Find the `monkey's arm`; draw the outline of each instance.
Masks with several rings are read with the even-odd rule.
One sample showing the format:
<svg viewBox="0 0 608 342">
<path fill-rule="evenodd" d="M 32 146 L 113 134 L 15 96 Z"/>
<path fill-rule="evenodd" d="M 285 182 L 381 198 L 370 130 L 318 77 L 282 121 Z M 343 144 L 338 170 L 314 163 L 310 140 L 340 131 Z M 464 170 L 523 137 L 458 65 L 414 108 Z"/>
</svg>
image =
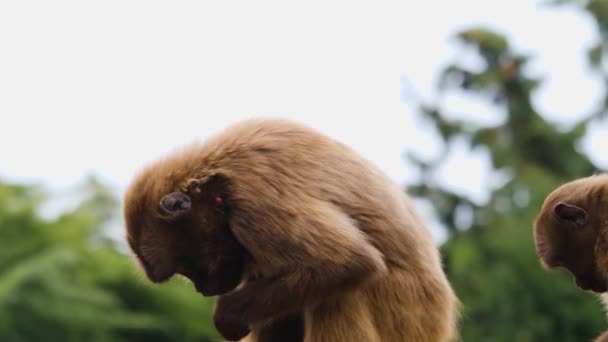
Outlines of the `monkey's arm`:
<svg viewBox="0 0 608 342">
<path fill-rule="evenodd" d="M 216 325 L 221 332 L 223 326 L 230 327 L 235 320 L 248 324 L 274 319 L 287 314 L 301 311 L 306 306 L 310 306 L 332 295 L 355 287 L 375 274 L 386 271 L 386 266 L 381 253 L 369 243 L 364 235 L 347 215 L 334 205 L 324 202 L 299 201 L 297 210 L 270 208 L 265 209 L 245 208 L 246 214 L 240 215 L 236 212 L 231 222 L 231 228 L 235 235 L 253 256 L 257 263 L 268 265 L 279 271 L 276 275 L 251 281 L 242 288 L 219 299 L 215 316 Z"/>
</svg>

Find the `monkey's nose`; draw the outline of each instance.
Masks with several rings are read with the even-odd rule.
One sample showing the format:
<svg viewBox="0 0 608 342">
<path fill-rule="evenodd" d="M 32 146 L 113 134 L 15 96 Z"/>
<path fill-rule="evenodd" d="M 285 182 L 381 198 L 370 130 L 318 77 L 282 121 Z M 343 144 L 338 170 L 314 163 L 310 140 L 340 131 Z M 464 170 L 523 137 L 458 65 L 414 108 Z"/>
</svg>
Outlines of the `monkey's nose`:
<svg viewBox="0 0 608 342">
<path fill-rule="evenodd" d="M 163 282 L 167 280 L 172 277 L 175 273 L 171 271 L 167 271 L 156 269 L 151 269 L 147 274 L 149 279 L 154 282 L 158 283 Z"/>
<path fill-rule="evenodd" d="M 158 267 L 153 265 L 145 259 L 141 259 L 141 263 L 147 276 L 151 281 L 156 283 L 163 282 L 167 280 L 176 273 L 168 268 Z"/>
</svg>

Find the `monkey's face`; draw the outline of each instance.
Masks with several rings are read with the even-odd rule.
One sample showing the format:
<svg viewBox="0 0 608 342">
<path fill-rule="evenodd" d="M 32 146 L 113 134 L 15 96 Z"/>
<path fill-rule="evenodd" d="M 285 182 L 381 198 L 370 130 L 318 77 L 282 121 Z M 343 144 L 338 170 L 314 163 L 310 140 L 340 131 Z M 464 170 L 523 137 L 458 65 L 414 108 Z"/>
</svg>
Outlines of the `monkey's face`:
<svg viewBox="0 0 608 342">
<path fill-rule="evenodd" d="M 183 192 L 173 192 L 163 196 L 159 199 L 151 194 L 129 193 L 125 205 L 125 217 L 129 245 L 145 271 L 148 278 L 154 282 L 162 282 L 179 273 L 192 281 L 197 291 L 206 296 L 221 295 L 234 289 L 242 280 L 246 252 L 242 246 L 233 236 L 228 225 L 229 210 L 220 195 L 204 194 L 189 195 Z"/>
<path fill-rule="evenodd" d="M 548 268 L 564 267 L 574 276 L 577 286 L 585 290 L 591 290 L 599 293 L 608 291 L 608 279 L 598 264 L 597 252 L 599 242 L 597 236 L 598 222 L 580 205 L 569 204 L 564 202 L 544 206 L 534 225 L 536 250 L 544 265 Z"/>
</svg>

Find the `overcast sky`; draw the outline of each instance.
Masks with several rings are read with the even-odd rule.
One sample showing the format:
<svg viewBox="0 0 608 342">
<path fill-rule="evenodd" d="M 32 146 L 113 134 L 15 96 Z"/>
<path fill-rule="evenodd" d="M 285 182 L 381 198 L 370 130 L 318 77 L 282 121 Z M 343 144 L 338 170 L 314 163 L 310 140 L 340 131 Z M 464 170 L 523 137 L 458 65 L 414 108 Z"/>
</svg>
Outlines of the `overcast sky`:
<svg viewBox="0 0 608 342">
<path fill-rule="evenodd" d="M 401 183 L 413 175 L 403 160 L 404 151 L 413 148 L 428 156 L 437 148 L 435 140 L 416 125 L 411 107 L 402 101 L 404 89 L 415 89 L 422 97 L 430 97 L 439 66 L 460 56 L 452 38 L 456 30 L 480 24 L 502 31 L 510 37 L 517 50 L 534 55 L 533 71 L 547 80 L 535 99 L 541 110 L 557 122 L 567 123 L 589 111 L 601 92 L 600 84 L 585 71 L 584 51 L 595 38 L 591 21 L 572 9 L 547 9 L 530 0 L 493 1 L 481 0 L 435 1 L 122 1 L 0 1 L 0 179 L 21 182 L 38 182 L 58 190 L 76 184 L 92 172 L 119 190 L 125 187 L 139 168 L 167 152 L 197 139 L 202 139 L 239 120 L 254 116 L 286 117 L 299 120 L 349 144 Z M 455 151 L 449 165 L 450 171 L 440 175 L 446 183 L 483 201 L 488 178 L 482 156 L 470 157 L 466 151 Z M 599 164 L 608 167 L 608 136 L 606 127 L 598 127 L 584 144 Z M 493 109 L 456 97 L 445 103 L 456 112 L 467 112 L 485 121 Z"/>
</svg>

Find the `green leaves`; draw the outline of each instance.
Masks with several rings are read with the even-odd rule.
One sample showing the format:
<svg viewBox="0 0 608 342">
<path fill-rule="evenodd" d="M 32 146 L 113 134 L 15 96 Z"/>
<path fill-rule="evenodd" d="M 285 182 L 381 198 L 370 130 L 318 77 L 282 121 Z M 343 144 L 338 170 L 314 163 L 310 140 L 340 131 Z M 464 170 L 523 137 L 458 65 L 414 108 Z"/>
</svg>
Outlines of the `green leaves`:
<svg viewBox="0 0 608 342">
<path fill-rule="evenodd" d="M 53 220 L 43 220 L 36 214 L 44 198 L 38 188 L 0 184 L 0 341 L 209 341 L 218 339 L 210 319 L 212 302 L 200 296 L 182 281 L 176 280 L 160 286 L 150 284 L 138 270 L 131 258 L 116 251 L 103 237 L 103 227 L 114 219 L 117 212 L 116 201 L 107 188 L 92 178 L 79 191 L 84 197 L 74 210 L 65 213 Z"/>
<path fill-rule="evenodd" d="M 471 69 L 459 64 L 445 66 L 437 86 L 443 96 L 455 92 L 464 93 L 494 105 L 507 115 L 503 124 L 487 127 L 446 114 L 438 104 L 421 104 L 418 113 L 440 133 L 444 151 L 449 151 L 454 137 L 464 137 L 471 149 L 482 147 L 489 152 L 493 169 L 492 178 L 508 175 L 503 185 L 491 190 L 491 196 L 487 203 L 477 204 L 465 196 L 441 187 L 430 177 L 441 167 L 448 156 L 445 152 L 433 160 L 421 160 L 410 156 L 410 161 L 419 167 L 422 175 L 420 182 L 411 186 L 409 191 L 433 204 L 439 218 L 451 234 L 443 249 L 446 269 L 450 280 L 463 303 L 463 322 L 460 330 L 464 341 L 570 341 L 589 340 L 598 335 L 605 325 L 601 306 L 592 296 L 577 289 L 566 272 L 547 272 L 542 269 L 535 253 L 532 235 L 532 224 L 545 196 L 559 184 L 594 173 L 596 167 L 576 147 L 592 118 L 581 120 L 568 129 L 558 129 L 534 108 L 532 101 L 533 93 L 540 80 L 529 77 L 523 67 L 529 58 L 512 50 L 506 39 L 500 34 L 481 28 L 472 28 L 457 35 L 466 48 L 474 48 L 482 62 L 481 68 Z M 458 218 L 459 209 L 467 211 L 472 220 L 468 226 L 463 227 Z M 593 56 L 597 61 L 604 57 L 602 49 L 601 56 Z"/>
</svg>

